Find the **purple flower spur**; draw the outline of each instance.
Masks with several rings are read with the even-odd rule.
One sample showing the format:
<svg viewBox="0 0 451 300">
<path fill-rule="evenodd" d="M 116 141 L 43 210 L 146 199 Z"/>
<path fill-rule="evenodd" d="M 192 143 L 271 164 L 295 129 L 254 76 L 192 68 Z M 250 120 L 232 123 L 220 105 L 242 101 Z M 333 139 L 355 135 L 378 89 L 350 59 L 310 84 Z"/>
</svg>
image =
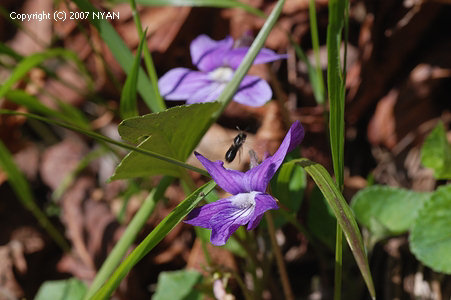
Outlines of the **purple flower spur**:
<svg viewBox="0 0 451 300">
<path fill-rule="evenodd" d="M 184 222 L 193 225 L 211 229 L 211 243 L 218 246 L 224 245 L 233 233 L 237 230 L 239 226 L 248 224 L 247 230 L 254 229 L 259 223 L 266 211 L 278 209 L 277 201 L 270 195 L 266 193 L 266 189 L 270 181 L 282 163 L 287 153 L 293 150 L 296 146 L 300 144 L 304 136 L 304 130 L 300 122 L 296 121 L 291 127 L 279 148 L 274 155 L 267 158 L 260 164 L 246 172 L 242 172 L 234 170 L 224 169 L 222 161 L 212 162 L 197 152 L 194 153 L 198 159 L 203 165 L 217 184 L 224 190 L 233 196 L 193 209 L 189 214 Z"/>
<path fill-rule="evenodd" d="M 161 94 L 167 100 L 186 100 L 188 104 L 200 102 L 208 102 L 215 101 L 223 90 L 226 85 L 232 78 L 235 71 L 248 51 L 250 47 L 240 47 L 234 48 L 234 40 L 229 36 L 224 39 L 219 41 L 215 41 L 211 39 L 206 35 L 201 35 L 192 41 L 190 47 L 192 62 L 200 71 L 196 71 L 185 68 L 176 68 L 171 70 L 161 77 L 158 83 Z M 256 76 L 247 75 L 243 79 L 233 99 L 235 101 L 250 106 L 261 106 L 271 99 L 272 95 L 272 90 L 266 81 Z M 288 57 L 285 55 L 278 55 L 274 51 L 264 48 L 262 48 L 252 64 L 260 64 L 270 62 Z"/>
</svg>

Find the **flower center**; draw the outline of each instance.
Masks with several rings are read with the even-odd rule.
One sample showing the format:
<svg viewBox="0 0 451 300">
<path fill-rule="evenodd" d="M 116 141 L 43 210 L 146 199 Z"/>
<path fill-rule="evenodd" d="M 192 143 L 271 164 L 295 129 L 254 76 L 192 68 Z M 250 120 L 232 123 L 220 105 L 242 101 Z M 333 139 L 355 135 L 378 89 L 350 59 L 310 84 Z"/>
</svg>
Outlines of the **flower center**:
<svg viewBox="0 0 451 300">
<path fill-rule="evenodd" d="M 245 209 L 250 208 L 250 207 L 255 205 L 255 196 L 260 193 L 256 191 L 251 191 L 253 192 L 246 193 L 242 193 L 236 194 L 233 198 L 233 204 L 237 207 L 241 209 Z"/>
<path fill-rule="evenodd" d="M 211 72 L 209 74 L 210 79 L 219 82 L 224 83 L 228 82 L 232 79 L 234 72 L 232 68 L 228 67 L 220 67 Z"/>
</svg>

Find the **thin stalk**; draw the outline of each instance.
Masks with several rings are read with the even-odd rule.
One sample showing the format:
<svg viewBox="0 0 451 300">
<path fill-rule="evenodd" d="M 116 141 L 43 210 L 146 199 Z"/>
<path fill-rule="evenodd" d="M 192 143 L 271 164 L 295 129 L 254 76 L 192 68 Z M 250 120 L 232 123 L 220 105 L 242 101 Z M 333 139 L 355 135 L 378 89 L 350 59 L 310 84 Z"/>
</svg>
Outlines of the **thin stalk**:
<svg viewBox="0 0 451 300">
<path fill-rule="evenodd" d="M 165 102 L 163 100 L 159 91 L 158 84 L 158 78 L 156 73 L 154 64 L 148 48 L 147 42 L 145 42 L 143 46 L 144 46 L 143 54 L 146 67 L 148 75 L 150 79 L 153 89 L 155 93 L 155 99 L 157 99 L 157 105 L 161 111 L 165 110 L 166 108 Z M 134 21 L 140 38 L 143 34 L 142 24 L 139 15 L 136 8 L 136 4 L 135 0 L 130 0 L 130 4 Z M 157 110 L 153 112 L 158 112 Z"/>
<path fill-rule="evenodd" d="M 210 176 L 207 172 L 203 170 L 173 158 L 156 153 L 155 152 L 135 147 L 131 145 L 114 140 L 102 135 L 95 132 L 91 131 L 72 125 L 55 120 L 50 119 L 37 115 L 29 113 L 24 113 L 10 110 L 0 109 L 0 114 L 22 115 L 27 117 L 32 118 L 45 122 L 57 125 L 68 129 L 74 131 L 78 132 L 98 140 L 102 141 L 133 151 L 152 157 L 168 162 L 181 167 L 187 169 L 194 171 L 205 176 Z"/>
<path fill-rule="evenodd" d="M 319 48 L 319 38 L 317 22 L 316 13 L 315 0 L 309 0 L 309 16 L 311 36 L 315 60 L 315 67 L 316 71 L 317 83 L 319 87 L 319 96 L 317 100 L 323 105 L 325 101 L 325 93 L 324 80 L 321 67 Z"/>
<path fill-rule="evenodd" d="M 290 300 L 294 300 L 294 296 L 291 288 L 286 268 L 280 248 L 277 243 L 274 224 L 272 217 L 271 212 L 266 212 L 265 216 L 268 226 L 268 230 L 270 237 L 271 242 L 273 249 L 275 255 L 276 261 L 280 275 L 283 289 L 285 295 L 285 299 Z"/>
<path fill-rule="evenodd" d="M 343 234 L 342 233 L 342 229 L 338 222 L 337 221 L 336 230 L 336 239 L 335 258 L 335 262 L 334 283 L 334 299 L 337 300 L 341 299 L 342 283 L 342 247 L 343 243 L 342 238 Z"/>
<path fill-rule="evenodd" d="M 115 246 L 102 265 L 84 298 L 85 299 L 91 298 L 102 285 L 111 275 L 119 264 L 132 243 L 150 215 L 153 211 L 156 203 L 162 196 L 167 187 L 171 184 L 174 178 L 166 176 L 160 182 L 158 186 L 151 191 L 136 214 L 130 222 L 121 238 Z"/>
</svg>

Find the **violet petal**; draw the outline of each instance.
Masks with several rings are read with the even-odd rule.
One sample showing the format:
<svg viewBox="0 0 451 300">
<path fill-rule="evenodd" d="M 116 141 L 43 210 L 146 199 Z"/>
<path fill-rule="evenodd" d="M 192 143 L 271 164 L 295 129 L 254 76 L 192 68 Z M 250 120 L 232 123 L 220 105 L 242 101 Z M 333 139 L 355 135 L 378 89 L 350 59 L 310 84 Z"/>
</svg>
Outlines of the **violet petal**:
<svg viewBox="0 0 451 300">
<path fill-rule="evenodd" d="M 257 194 L 255 197 L 255 208 L 252 215 L 246 230 L 251 230 L 255 228 L 260 222 L 264 214 L 267 210 L 276 210 L 279 208 L 276 201 L 271 195 L 267 194 Z"/>
<path fill-rule="evenodd" d="M 225 54 L 223 58 L 223 65 L 228 66 L 236 70 L 244 58 L 247 52 L 249 51 L 249 47 L 241 47 L 239 48 L 232 49 Z M 259 64 L 266 63 L 281 59 L 286 59 L 288 55 L 280 55 L 271 50 L 266 48 L 262 48 L 259 52 L 255 59 L 253 63 L 254 65 Z"/>
<path fill-rule="evenodd" d="M 199 226 L 205 228 L 211 228 L 210 223 L 211 218 L 218 213 L 218 212 L 228 208 L 233 207 L 233 205 L 230 198 L 225 198 L 205 205 L 194 209 L 188 214 L 187 218 L 184 222 L 195 226 Z"/>
<path fill-rule="evenodd" d="M 211 218 L 210 223 L 212 229 L 211 238 L 212 244 L 220 246 L 225 244 L 232 234 L 236 231 L 239 226 L 247 224 L 250 220 L 252 218 L 255 207 L 256 207 L 255 202 L 256 193 L 243 193 L 241 194 L 235 195 L 229 198 L 233 205 L 233 207 L 224 208 Z"/>
<path fill-rule="evenodd" d="M 206 169 L 216 183 L 224 190 L 229 193 L 234 195 L 245 192 L 251 192 L 245 188 L 247 184 L 246 185 L 245 178 L 245 173 L 234 170 L 225 169 L 223 166 L 224 163 L 221 161 L 212 162 L 200 154 L 196 152 L 194 152 L 197 158 L 202 164 Z"/>
<path fill-rule="evenodd" d="M 187 100 L 187 104 L 189 104 L 201 102 L 211 102 L 216 100 L 219 96 L 225 86 L 225 84 L 220 83 L 213 81 L 211 81 L 211 82 L 201 87 L 190 96 Z"/>
<path fill-rule="evenodd" d="M 256 76 L 246 75 L 242 81 L 237 92 L 232 99 L 237 102 L 246 105 L 256 107 L 261 106 L 271 99 L 272 95 L 272 91 L 270 87 L 266 81 Z"/>
<path fill-rule="evenodd" d="M 279 148 L 274 155 L 269 157 L 265 160 L 259 165 L 250 170 L 245 173 L 245 177 L 250 179 L 250 190 L 255 191 L 265 192 L 267 186 L 269 182 L 276 172 L 282 163 L 287 153 L 294 149 L 298 145 L 300 144 L 304 136 L 304 130 L 300 122 L 296 120 L 292 125 Z"/>
<path fill-rule="evenodd" d="M 192 59 L 192 63 L 200 70 L 206 72 L 210 71 L 222 66 L 222 59 L 227 52 L 232 48 L 234 43 L 233 39 L 229 36 L 222 40 L 218 41 L 213 40 L 206 35 L 200 35 L 195 39 L 191 42 L 190 49 Z"/>
<path fill-rule="evenodd" d="M 167 100 L 185 100 L 189 98 L 194 94 L 201 88 L 209 85 L 211 81 L 208 79 L 208 75 L 204 73 L 184 68 L 176 68 L 169 71 L 164 75 L 160 78 L 158 83 L 160 91 L 163 97 Z"/>
</svg>

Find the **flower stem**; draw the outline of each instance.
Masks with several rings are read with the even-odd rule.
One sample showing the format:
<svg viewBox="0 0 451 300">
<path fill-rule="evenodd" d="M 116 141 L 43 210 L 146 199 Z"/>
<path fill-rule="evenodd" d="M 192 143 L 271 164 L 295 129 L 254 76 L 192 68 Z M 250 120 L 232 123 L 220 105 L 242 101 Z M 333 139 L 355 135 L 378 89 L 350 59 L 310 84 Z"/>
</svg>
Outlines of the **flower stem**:
<svg viewBox="0 0 451 300">
<path fill-rule="evenodd" d="M 271 213 L 267 212 L 265 215 L 266 220 L 268 224 L 268 230 L 270 237 L 271 242 L 274 252 L 277 264 L 281 278 L 282 285 L 285 295 L 285 299 L 290 300 L 294 300 L 294 296 L 291 288 L 286 269 L 282 254 L 280 248 L 277 243 L 274 224 Z"/>
</svg>

